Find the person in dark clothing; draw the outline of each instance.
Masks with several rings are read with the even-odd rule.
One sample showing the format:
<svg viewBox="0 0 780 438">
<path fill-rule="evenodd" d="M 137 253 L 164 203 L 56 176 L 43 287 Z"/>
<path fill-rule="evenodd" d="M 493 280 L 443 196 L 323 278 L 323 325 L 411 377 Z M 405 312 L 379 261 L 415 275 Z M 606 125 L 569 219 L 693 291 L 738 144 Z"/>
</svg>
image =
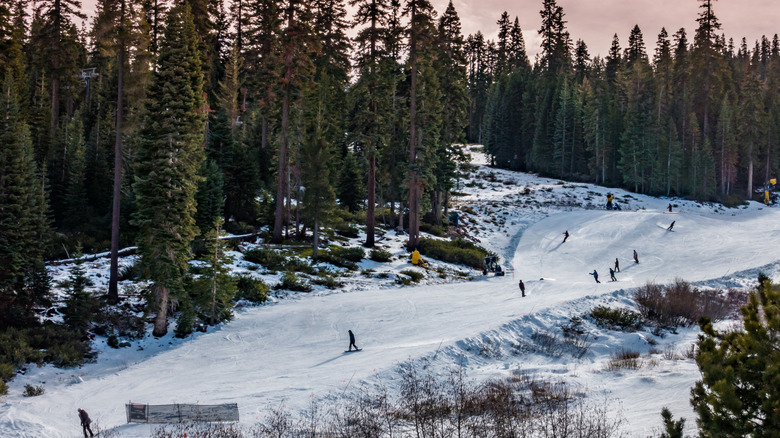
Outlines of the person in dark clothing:
<svg viewBox="0 0 780 438">
<path fill-rule="evenodd" d="M 618 257 L 617 259 L 616 257 L 615 262 L 615 266 L 614 268 L 616 272 L 620 272 Z"/>
<path fill-rule="evenodd" d="M 93 437 L 94 435 L 90 428 L 91 420 L 87 412 L 80 408 L 77 410 L 80 420 L 81 424 L 83 428 L 84 437 L 87 438 L 87 432 L 89 432 L 89 437 Z"/>
<path fill-rule="evenodd" d="M 562 243 L 566 243 L 565 242 L 569 236 L 568 230 L 567 230 L 562 234 L 564 234 L 564 238 Z"/>
<path fill-rule="evenodd" d="M 615 272 L 614 270 L 610 268 L 609 270 L 611 278 L 611 281 L 617 281 L 616 277 L 615 276 Z"/>
<path fill-rule="evenodd" d="M 600 281 L 598 279 L 598 274 L 596 270 L 594 269 L 595 270 L 591 273 L 588 274 L 593 275 L 596 282 L 596 283 L 600 283 Z"/>
<path fill-rule="evenodd" d="M 521 291 L 522 295 L 522 297 L 525 297 L 525 286 L 522 280 L 520 280 L 519 283 L 519 287 Z"/>
<path fill-rule="evenodd" d="M 639 264 L 637 263 L 639 263 L 638 257 L 638 254 L 636 250 L 633 251 L 633 256 L 635 263 Z"/>
<path fill-rule="evenodd" d="M 673 228 L 676 221 L 673 221 L 667 229 L 669 231 L 673 231 Z"/>
<path fill-rule="evenodd" d="M 347 331 L 349 332 L 350 344 L 348 350 L 348 351 L 352 351 L 352 348 L 354 345 L 355 349 L 355 350 L 359 350 L 355 343 L 355 337 L 352 331 L 350 330 Z"/>
<path fill-rule="evenodd" d="M 672 206 L 671 202 L 668 206 L 668 211 L 671 212 L 672 212 Z"/>
</svg>

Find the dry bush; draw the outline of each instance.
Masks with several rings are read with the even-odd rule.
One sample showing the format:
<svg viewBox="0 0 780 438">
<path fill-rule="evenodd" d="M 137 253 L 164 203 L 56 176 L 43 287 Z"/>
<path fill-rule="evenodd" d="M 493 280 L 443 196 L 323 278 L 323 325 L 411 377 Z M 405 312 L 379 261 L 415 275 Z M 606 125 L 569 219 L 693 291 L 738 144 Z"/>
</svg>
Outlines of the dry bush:
<svg viewBox="0 0 780 438">
<path fill-rule="evenodd" d="M 612 371 L 617 371 L 623 369 L 639 369 L 642 365 L 642 361 L 640 358 L 640 353 L 635 351 L 624 349 L 618 351 L 611 354 L 609 362 L 607 364 L 607 370 Z"/>
<path fill-rule="evenodd" d="M 645 319 L 655 322 L 660 327 L 673 329 L 680 326 L 688 327 L 696 324 L 701 316 L 705 316 L 713 320 L 720 320 L 732 314 L 745 302 L 744 294 L 731 289 L 725 292 L 720 290 L 702 290 L 694 287 L 689 283 L 677 278 L 672 285 L 659 285 L 650 283 L 638 289 L 635 295 L 635 301 L 640 312 Z"/>
</svg>

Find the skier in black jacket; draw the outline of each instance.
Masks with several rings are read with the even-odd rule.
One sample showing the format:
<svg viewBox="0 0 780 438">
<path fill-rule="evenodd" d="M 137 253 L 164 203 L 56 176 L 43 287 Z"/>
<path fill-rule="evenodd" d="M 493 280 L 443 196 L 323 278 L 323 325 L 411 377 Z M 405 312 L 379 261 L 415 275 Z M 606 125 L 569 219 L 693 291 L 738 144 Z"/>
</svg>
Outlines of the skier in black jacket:
<svg viewBox="0 0 780 438">
<path fill-rule="evenodd" d="M 615 268 L 614 268 L 616 272 L 620 272 L 618 257 L 617 259 L 616 257 L 615 262 Z"/>
<path fill-rule="evenodd" d="M 598 274 L 595 268 L 594 271 L 591 273 L 588 274 L 593 275 L 596 282 L 596 283 L 600 283 L 600 281 L 598 279 Z"/>
<path fill-rule="evenodd" d="M 87 412 L 80 408 L 77 410 L 80 420 L 81 424 L 83 428 L 84 437 L 87 438 L 87 432 L 89 432 L 89 437 L 93 437 L 94 435 L 90 428 L 91 420 Z"/>
<path fill-rule="evenodd" d="M 350 330 L 348 330 L 349 333 L 350 343 L 348 351 L 352 351 L 352 348 L 354 345 L 355 349 L 355 350 L 359 350 L 355 343 L 355 337 L 352 331 Z"/>
</svg>

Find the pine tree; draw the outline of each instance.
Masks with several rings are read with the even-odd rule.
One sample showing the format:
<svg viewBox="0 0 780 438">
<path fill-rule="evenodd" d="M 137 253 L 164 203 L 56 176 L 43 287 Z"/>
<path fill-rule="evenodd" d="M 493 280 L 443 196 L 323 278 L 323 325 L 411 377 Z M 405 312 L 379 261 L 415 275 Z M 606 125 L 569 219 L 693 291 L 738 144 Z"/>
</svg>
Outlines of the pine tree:
<svg viewBox="0 0 780 438">
<path fill-rule="evenodd" d="M 75 253 L 75 262 L 70 272 L 67 284 L 67 294 L 65 300 L 65 306 L 63 310 L 63 320 L 68 327 L 77 331 L 84 335 L 94 319 L 96 313 L 99 306 L 91 293 L 87 291 L 87 287 L 92 285 L 83 266 L 84 260 L 79 246 Z"/>
<path fill-rule="evenodd" d="M 195 200 L 197 207 L 195 215 L 195 221 L 201 235 L 204 235 L 213 229 L 215 221 L 223 216 L 224 206 L 223 188 L 224 184 L 223 177 L 215 160 L 208 158 L 204 160 L 199 172 L 199 177 L 198 189 L 195 195 Z"/>
<path fill-rule="evenodd" d="M 199 278 L 193 280 L 194 302 L 197 312 L 202 315 L 206 323 L 213 325 L 231 319 L 232 313 L 230 309 L 231 303 L 237 292 L 237 283 L 235 278 L 231 276 L 229 266 L 233 259 L 227 253 L 227 246 L 223 238 L 225 234 L 222 228 L 223 221 L 218 217 L 204 236 L 206 266 Z M 188 326 L 190 316 L 185 308 L 182 313 L 185 319 L 177 322 L 184 329 Z M 186 330 L 182 330 L 183 334 Z"/>
<path fill-rule="evenodd" d="M 303 211 L 307 225 L 311 227 L 313 236 L 312 247 L 312 259 L 317 260 L 319 243 L 320 227 L 327 224 L 335 204 L 335 194 L 330 181 L 330 171 L 331 151 L 325 139 L 320 131 L 316 131 L 310 140 L 304 143 L 303 151 L 307 158 L 302 164 L 302 178 L 305 189 L 303 197 Z"/>
<path fill-rule="evenodd" d="M 750 294 L 749 302 L 740 309 L 744 320 L 744 328 L 737 330 L 719 331 L 714 329 L 711 321 L 705 317 L 699 322 L 703 333 L 698 336 L 696 362 L 703 377 L 691 391 L 691 402 L 698 414 L 698 424 L 701 437 L 731 436 L 775 437 L 780 429 L 780 418 L 777 414 L 780 409 L 780 336 L 780 288 L 773 286 L 764 274 L 760 274 L 758 288 Z"/>
<path fill-rule="evenodd" d="M 48 207 L 41 176 L 35 164 L 29 129 L 22 118 L 14 79 L 10 69 L 6 69 L 5 79 L 0 97 L 0 321 L 0 327 L 24 323 L 32 314 L 33 307 L 44 302 L 48 293 L 47 287 L 38 290 L 32 282 L 41 271 L 46 274 L 42 259 L 48 234 L 49 224 L 47 216 Z"/>
<path fill-rule="evenodd" d="M 685 421 L 684 417 L 677 421 L 674 420 L 671 412 L 668 408 L 664 407 L 661 413 L 664 423 L 664 431 L 659 438 L 683 438 L 683 430 Z"/>
<path fill-rule="evenodd" d="M 337 193 L 339 205 L 351 212 L 356 212 L 362 208 L 364 196 L 364 187 L 362 183 L 362 177 L 363 173 L 354 153 L 349 150 L 342 160 L 341 168 L 338 179 Z M 321 147 L 318 144 L 317 148 Z"/>
<path fill-rule="evenodd" d="M 202 91 L 202 77 L 192 16 L 186 5 L 178 5 L 169 12 L 152 85 L 149 91 L 146 115 L 141 133 L 142 139 L 138 153 L 135 189 L 138 209 L 135 216 L 135 222 L 139 228 L 138 243 L 142 269 L 151 281 L 156 301 L 154 307 L 157 312 L 153 334 L 160 337 L 167 332 L 167 317 L 170 294 L 180 292 L 190 253 L 190 243 L 197 233 L 194 217 L 196 207 L 194 198 L 197 188 L 197 173 L 203 159 L 203 141 L 204 125 Z"/>
</svg>

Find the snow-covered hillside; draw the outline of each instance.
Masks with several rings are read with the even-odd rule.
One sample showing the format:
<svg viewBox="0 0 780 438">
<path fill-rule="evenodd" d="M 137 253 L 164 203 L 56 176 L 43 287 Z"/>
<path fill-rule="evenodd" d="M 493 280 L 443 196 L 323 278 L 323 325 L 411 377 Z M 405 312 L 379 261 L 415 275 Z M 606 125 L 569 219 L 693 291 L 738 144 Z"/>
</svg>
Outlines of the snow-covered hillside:
<svg viewBox="0 0 780 438">
<path fill-rule="evenodd" d="M 185 339 L 147 337 L 119 351 L 105 347 L 105 340 L 98 339 L 96 347 L 102 352 L 96 362 L 78 369 L 34 368 L 10 382 L 10 393 L 0 401 L 0 437 L 72 437 L 80 432 L 76 411 L 81 406 L 104 428 L 112 428 L 125 437 L 149 436 L 150 426 L 125 424 L 125 403 L 238 403 L 242 423 L 250 424 L 265 417 L 270 407 L 305 408 L 312 398 L 332 398 L 361 385 L 382 380 L 392 390 L 398 388 L 398 363 L 427 359 L 440 371 L 457 364 L 465 367 L 468 375 L 479 379 L 506 375 L 518 370 L 563 380 L 594 396 L 606 395 L 626 419 L 626 430 L 636 436 L 647 436 L 660 426 L 660 408 L 668 405 L 676 417 L 685 416 L 689 433 L 695 425 L 688 392 L 700 375 L 693 360 L 680 357 L 668 358 L 659 351 L 685 351 L 696 340 L 696 329 L 685 329 L 658 338 L 646 330 L 627 333 L 589 327 L 593 335 L 589 351 L 581 358 L 545 354 L 522 348 L 536 333 L 560 331 L 560 325 L 600 304 L 632 307 L 632 289 L 650 282 L 667 283 L 679 277 L 701 286 L 747 288 L 753 286 L 759 271 L 780 280 L 780 211 L 752 202 L 749 207 L 732 209 L 686 201 L 652 198 L 612 189 L 541 178 L 527 174 L 489 169 L 480 163 L 475 174 L 459 186 L 455 206 L 468 233 L 499 254 L 508 272 L 505 277 L 483 277 L 471 269 L 471 281 L 458 281 L 455 274 L 443 279 L 430 273 L 423 286 L 397 286 L 391 276 L 356 276 L 341 290 L 286 295 L 270 304 L 238 310 L 233 321 Z M 641 351 L 645 365 L 636 370 L 609 371 L 605 367 L 611 353 L 622 347 Z M 413 267 L 402 259 L 387 265 L 365 260 L 360 268 L 390 273 Z M 405 238 L 388 232 L 381 243 L 399 255 Z M 349 328 L 354 332 L 362 352 L 345 355 Z M 45 395 L 23 398 L 24 384 L 44 385 Z M 623 210 L 604 211 L 605 194 L 612 191 Z M 616 282 L 609 282 L 609 270 L 617 257 L 621 265 Z M 525 281 L 527 297 L 521 297 L 516 283 Z M 94 264 L 92 272 L 105 267 L 101 280 L 107 277 L 107 264 Z M 676 214 L 665 213 L 668 203 L 674 204 Z M 637 250 L 640 264 L 633 263 L 632 250 Z M 236 269 L 252 273 L 238 260 Z M 600 285 L 589 273 L 598 270 Z M 63 277 L 65 268 L 56 268 L 55 275 Z M 491 345 L 491 355 L 483 354 L 485 345 Z M 476 164 L 485 158 L 474 152 Z M 665 230 L 675 220 L 674 232 Z M 562 244 L 564 230 L 571 234 Z"/>
</svg>

